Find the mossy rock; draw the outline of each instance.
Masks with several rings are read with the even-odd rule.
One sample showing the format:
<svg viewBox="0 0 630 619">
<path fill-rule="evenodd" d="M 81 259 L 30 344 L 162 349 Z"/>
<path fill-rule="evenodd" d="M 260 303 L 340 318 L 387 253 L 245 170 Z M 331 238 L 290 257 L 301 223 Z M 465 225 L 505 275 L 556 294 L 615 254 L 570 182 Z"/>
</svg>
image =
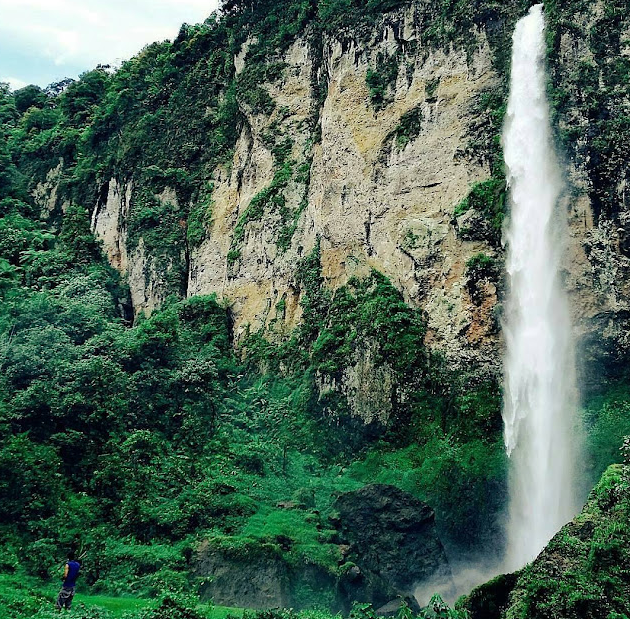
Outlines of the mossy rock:
<svg viewBox="0 0 630 619">
<path fill-rule="evenodd" d="M 461 607 L 469 611 L 472 619 L 597 619 L 630 616 L 630 484 L 630 466 L 612 465 L 604 474 L 592 492 L 582 512 L 559 531 L 536 559 L 517 574 L 500 576 L 476 589 L 460 603 Z"/>
</svg>

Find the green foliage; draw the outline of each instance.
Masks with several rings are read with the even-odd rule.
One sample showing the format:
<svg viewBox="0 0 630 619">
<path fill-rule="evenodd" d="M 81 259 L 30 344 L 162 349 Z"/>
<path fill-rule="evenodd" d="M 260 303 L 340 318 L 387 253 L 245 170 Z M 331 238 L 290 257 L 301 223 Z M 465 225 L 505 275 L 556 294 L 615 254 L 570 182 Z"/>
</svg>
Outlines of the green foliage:
<svg viewBox="0 0 630 619">
<path fill-rule="evenodd" d="M 630 432 L 630 392 L 625 380 L 611 385 L 599 395 L 592 397 L 586 404 L 584 412 L 584 421 L 587 432 L 587 444 L 590 457 L 590 466 L 589 477 L 593 480 L 597 480 L 611 463 L 619 463 L 623 460 L 620 448 L 625 438 Z"/>
<path fill-rule="evenodd" d="M 617 465 L 609 468 L 591 494 L 583 511 L 556 535 L 538 559 L 521 571 L 514 586 L 505 615 L 506 619 L 541 619 L 545 617 L 607 617 L 628 615 L 630 608 L 627 593 L 630 582 L 630 559 L 627 521 L 630 514 L 630 488 L 626 469 Z"/>
<path fill-rule="evenodd" d="M 153 599 L 124 596 L 111 596 L 86 594 L 83 586 L 79 585 L 73 604 L 71 615 L 80 619 L 224 619 L 228 617 L 239 619 L 243 613 L 242 609 L 223 607 L 200 603 L 196 595 L 180 591 L 171 583 L 167 583 L 164 590 Z M 26 616 L 36 619 L 52 619 L 59 616 L 59 612 L 54 608 L 58 587 L 22 575 L 0 575 L 0 601 L 3 619 L 21 619 Z M 315 619 L 310 616 L 303 619 Z M 328 619 L 322 615 L 321 619 Z"/>
<path fill-rule="evenodd" d="M 39 87 L 34 85 L 30 85 L 16 91 L 13 96 L 14 96 L 15 108 L 19 113 L 23 113 L 32 108 L 42 109 L 48 105 L 48 98 L 45 92 Z"/>
<path fill-rule="evenodd" d="M 494 258 L 484 253 L 477 253 L 466 262 L 466 274 L 469 280 L 475 282 L 481 279 L 495 279 L 498 275 L 498 267 Z"/>
<path fill-rule="evenodd" d="M 420 612 L 419 619 L 468 619 L 468 615 L 465 611 L 452 609 L 443 601 L 439 594 L 434 594 L 430 600 L 427 608 Z"/>
<path fill-rule="evenodd" d="M 100 250 L 96 241 L 91 231 L 89 217 L 86 209 L 76 205 L 69 205 L 64 215 L 61 230 L 59 236 L 59 241 L 68 257 L 68 259 L 78 265 L 88 265 L 100 259 L 101 257 Z"/>
<path fill-rule="evenodd" d="M 379 52 L 376 61 L 376 67 L 368 69 L 366 75 L 366 83 L 369 89 L 370 97 L 372 103 L 376 110 L 380 110 L 391 102 L 392 90 L 394 86 L 398 75 L 400 58 L 397 54 L 389 56 L 383 52 Z"/>
<path fill-rule="evenodd" d="M 187 283 L 187 276 L 185 259 L 187 246 L 186 223 L 183 219 L 184 215 L 175 200 L 161 198 L 148 188 L 136 190 L 132 195 L 128 224 L 128 244 L 131 249 L 137 249 L 142 241 L 143 250 L 149 264 L 156 266 L 161 280 L 167 283 L 167 291 L 182 295 Z M 198 228 L 193 227 L 193 235 L 196 231 L 200 237 Z M 145 277 L 148 277 L 148 267 L 145 271 Z"/>
<path fill-rule="evenodd" d="M 471 189 L 468 195 L 455 207 L 454 216 L 458 217 L 466 213 L 471 209 L 475 211 L 485 220 L 488 230 L 488 237 L 495 245 L 499 245 L 504 220 L 506 213 L 506 183 L 504 178 L 491 178 L 487 180 L 476 183 Z M 465 238 L 472 232 L 463 229 L 459 233 Z"/>
<path fill-rule="evenodd" d="M 404 601 L 403 601 L 395 619 L 428 619 L 467 619 L 468 616 L 466 612 L 452 609 L 447 605 L 437 593 L 430 599 L 428 606 L 415 615 Z M 360 603 L 355 603 L 349 615 L 349 619 L 378 619 L 378 615 L 370 604 Z"/>
<path fill-rule="evenodd" d="M 103 69 L 98 69 L 83 74 L 79 80 L 72 83 L 60 94 L 58 105 L 65 122 L 68 126 L 82 127 L 91 122 L 107 93 L 111 76 Z"/>
<path fill-rule="evenodd" d="M 407 144 L 418 136 L 422 129 L 422 122 L 423 118 L 421 108 L 418 106 L 404 113 L 401 117 L 400 122 L 394 131 L 395 140 L 397 148 L 404 149 Z"/>
<path fill-rule="evenodd" d="M 240 217 L 234 229 L 230 250 L 228 254 L 228 264 L 231 268 L 240 256 L 240 247 L 245 237 L 246 228 L 249 223 L 260 220 L 268 209 L 281 209 L 285 208 L 286 200 L 282 192 L 293 176 L 292 164 L 287 162 L 276 172 L 270 185 L 254 196 Z"/>
<path fill-rule="evenodd" d="M 285 67 L 283 63 L 279 62 L 275 62 L 267 65 L 262 62 L 254 63 L 248 62 L 245 69 L 239 76 L 237 80 L 236 92 L 240 99 L 250 106 L 253 112 L 262 113 L 269 115 L 274 110 L 275 104 L 271 97 L 261 84 L 272 83 L 281 77 Z"/>
<path fill-rule="evenodd" d="M 5 522 L 19 523 L 25 527 L 29 522 L 51 516 L 57 509 L 62 487 L 61 479 L 57 472 L 60 464 L 58 455 L 53 448 L 34 442 L 24 433 L 15 436 L 11 436 L 4 442 L 0 451 L 0 471 L 2 475 L 0 483 L 0 493 L 3 498 L 0 507 L 0 518 Z"/>
</svg>

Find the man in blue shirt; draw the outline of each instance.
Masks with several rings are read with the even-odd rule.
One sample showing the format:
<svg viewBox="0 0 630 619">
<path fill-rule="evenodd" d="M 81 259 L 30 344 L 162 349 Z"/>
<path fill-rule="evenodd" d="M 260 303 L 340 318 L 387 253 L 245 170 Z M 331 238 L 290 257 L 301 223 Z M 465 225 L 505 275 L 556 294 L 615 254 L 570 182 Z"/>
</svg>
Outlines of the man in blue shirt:
<svg viewBox="0 0 630 619">
<path fill-rule="evenodd" d="M 75 559 L 75 553 L 71 551 L 68 554 L 68 560 L 65 566 L 62 587 L 59 593 L 56 605 L 58 610 L 65 608 L 70 610 L 75 591 L 76 582 L 80 569 L 80 565 Z"/>
</svg>

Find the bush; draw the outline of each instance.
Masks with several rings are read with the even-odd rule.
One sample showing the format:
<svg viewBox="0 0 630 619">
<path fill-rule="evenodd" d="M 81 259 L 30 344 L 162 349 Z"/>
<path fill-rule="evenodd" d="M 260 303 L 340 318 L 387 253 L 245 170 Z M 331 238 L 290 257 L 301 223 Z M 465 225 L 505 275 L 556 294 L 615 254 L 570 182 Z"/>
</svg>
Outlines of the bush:
<svg viewBox="0 0 630 619">
<path fill-rule="evenodd" d="M 484 253 L 477 253 L 466 262 L 466 273 L 469 283 L 476 283 L 483 279 L 487 279 L 491 281 L 496 280 L 499 270 L 496 261 L 496 259 Z"/>
<path fill-rule="evenodd" d="M 395 85 L 399 69 L 400 58 L 398 54 L 389 56 L 379 51 L 377 58 L 375 69 L 369 68 L 366 74 L 366 83 L 368 87 L 371 101 L 376 110 L 379 110 L 386 106 L 391 101 L 392 89 Z"/>
</svg>

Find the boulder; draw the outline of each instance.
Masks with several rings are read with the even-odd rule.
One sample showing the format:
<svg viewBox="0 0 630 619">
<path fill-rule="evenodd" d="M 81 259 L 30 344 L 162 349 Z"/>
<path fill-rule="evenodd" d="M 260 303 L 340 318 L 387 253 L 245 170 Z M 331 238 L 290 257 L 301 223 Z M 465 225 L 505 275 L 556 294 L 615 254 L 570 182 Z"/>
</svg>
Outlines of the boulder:
<svg viewBox="0 0 630 619">
<path fill-rule="evenodd" d="M 322 566 L 307 560 L 300 562 L 287 556 L 291 540 L 277 537 L 274 544 L 253 540 L 247 544 L 228 545 L 211 539 L 202 544 L 196 558 L 195 573 L 207 579 L 202 589 L 202 596 L 220 605 L 264 609 L 281 607 L 304 608 L 326 606 L 330 611 L 348 613 L 355 601 L 372 604 L 376 608 L 385 607 L 382 614 L 394 614 L 403 600 L 417 613 L 420 609 L 413 594 L 417 584 L 453 582 L 444 550 L 436 531 L 433 510 L 426 504 L 394 486 L 382 485 L 368 485 L 361 489 L 340 495 L 335 502 L 330 520 L 337 533 L 336 541 L 341 559 L 338 566 Z"/>
<path fill-rule="evenodd" d="M 340 495 L 334 505 L 335 516 L 332 523 L 338 528 L 341 541 L 349 547 L 345 557 L 357 567 L 348 571 L 340 584 L 343 593 L 348 600 L 353 599 L 370 602 L 377 608 L 388 603 L 397 596 L 410 597 L 418 584 L 434 580 L 442 582 L 453 580 L 445 551 L 436 531 L 434 511 L 425 503 L 394 486 L 371 484 L 358 490 Z"/>
<path fill-rule="evenodd" d="M 263 610 L 277 608 L 292 608 L 301 609 L 325 605 L 335 612 L 342 609 L 337 599 L 338 579 L 324 567 L 306 562 L 299 564 L 289 561 L 279 545 L 252 542 L 243 546 L 230 548 L 218 546 L 208 539 L 199 548 L 195 563 L 195 574 L 205 579 L 200 591 L 202 599 L 210 600 L 219 605 Z"/>
<path fill-rule="evenodd" d="M 200 549 L 197 560 L 196 574 L 207 579 L 201 590 L 202 599 L 212 599 L 215 604 L 229 606 L 236 606 L 248 608 L 265 609 L 289 606 L 289 575 L 286 563 L 274 552 L 248 549 L 243 553 L 221 549 L 214 549 L 206 543 Z"/>
</svg>

